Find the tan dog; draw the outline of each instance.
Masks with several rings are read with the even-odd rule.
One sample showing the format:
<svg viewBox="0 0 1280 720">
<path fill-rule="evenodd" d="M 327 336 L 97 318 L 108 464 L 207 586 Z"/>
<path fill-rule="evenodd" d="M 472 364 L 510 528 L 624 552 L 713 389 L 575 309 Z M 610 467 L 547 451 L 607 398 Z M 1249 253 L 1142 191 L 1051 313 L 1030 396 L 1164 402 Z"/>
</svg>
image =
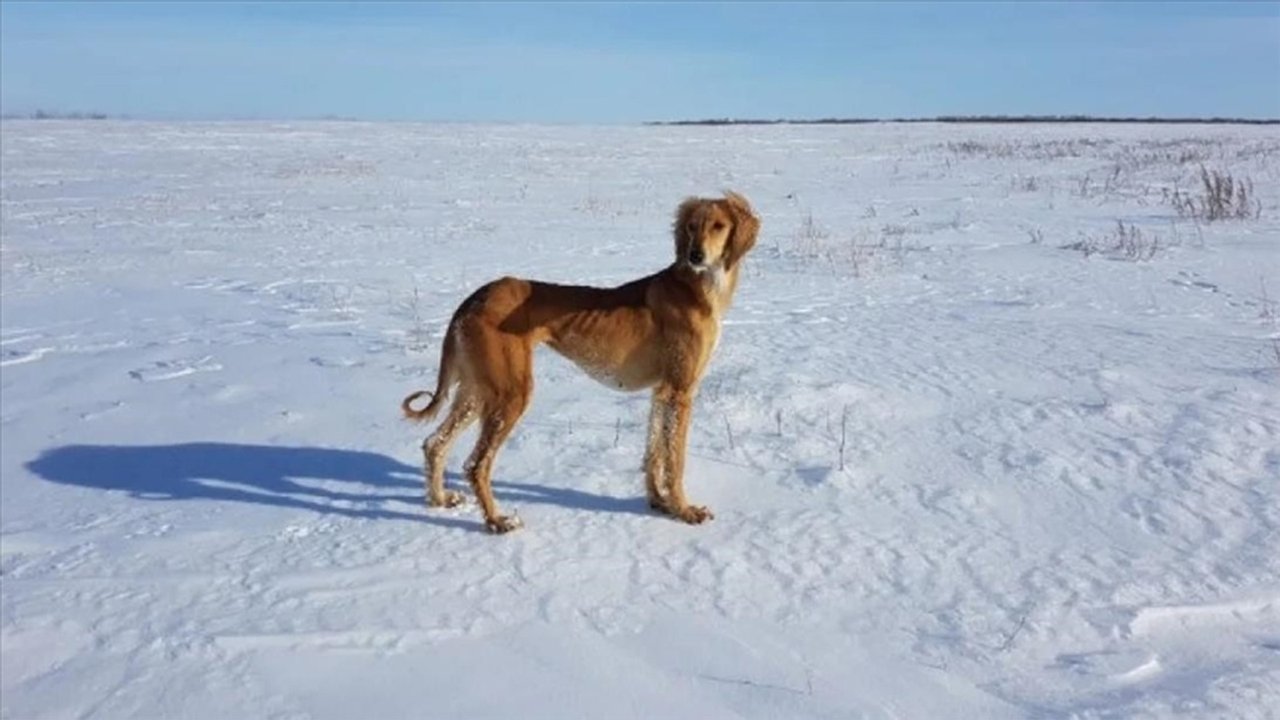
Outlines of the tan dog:
<svg viewBox="0 0 1280 720">
<path fill-rule="evenodd" d="M 742 258 L 755 245 L 760 223 L 744 196 L 728 191 L 723 199 L 688 198 L 678 207 L 674 228 L 676 261 L 656 274 L 611 289 L 560 285 L 505 277 L 479 288 L 456 309 L 444 338 L 437 385 L 430 403 L 421 410 L 413 410 L 410 403 L 429 392 L 420 390 L 406 397 L 401 406 L 406 418 L 423 422 L 434 417 L 454 385 L 458 387 L 451 407 L 439 428 L 423 442 L 428 506 L 455 506 L 463 500 L 462 494 L 444 489 L 445 455 L 456 435 L 478 419 L 481 423 L 479 438 L 464 471 L 482 507 L 488 530 L 499 534 L 520 527 L 519 519 L 498 514 L 491 487 L 491 470 L 496 454 L 527 408 L 533 385 L 532 358 L 535 345 L 545 343 L 606 385 L 628 391 L 654 388 L 644 466 L 649 505 L 693 525 L 713 518 L 708 508 L 688 504 L 683 490 L 683 470 L 691 407 L 700 380 L 718 340 L 720 324 L 736 289 Z"/>
</svg>

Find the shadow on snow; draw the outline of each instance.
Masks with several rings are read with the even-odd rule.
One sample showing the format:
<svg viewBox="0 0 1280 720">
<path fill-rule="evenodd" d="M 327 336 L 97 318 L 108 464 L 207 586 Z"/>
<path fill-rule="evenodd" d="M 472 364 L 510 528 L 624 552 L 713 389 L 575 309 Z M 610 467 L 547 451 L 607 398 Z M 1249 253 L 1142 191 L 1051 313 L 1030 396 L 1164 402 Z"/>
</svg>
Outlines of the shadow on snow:
<svg viewBox="0 0 1280 720">
<path fill-rule="evenodd" d="M 28 470 L 54 483 L 123 492 L 142 500 L 207 500 L 245 502 L 360 518 L 415 520 L 452 528 L 480 530 L 480 522 L 435 515 L 424 509 L 421 469 L 372 452 L 310 447 L 288 447 L 201 442 L 154 446 L 117 446 L 69 445 L 48 450 L 26 465 Z M 594 512 L 647 514 L 647 503 L 641 498 L 618 498 L 536 484 L 494 481 L 494 490 L 500 503 L 541 503 Z M 413 511 L 384 509 L 384 503 L 413 505 Z M 450 472 L 449 481 L 459 484 L 461 477 Z"/>
</svg>

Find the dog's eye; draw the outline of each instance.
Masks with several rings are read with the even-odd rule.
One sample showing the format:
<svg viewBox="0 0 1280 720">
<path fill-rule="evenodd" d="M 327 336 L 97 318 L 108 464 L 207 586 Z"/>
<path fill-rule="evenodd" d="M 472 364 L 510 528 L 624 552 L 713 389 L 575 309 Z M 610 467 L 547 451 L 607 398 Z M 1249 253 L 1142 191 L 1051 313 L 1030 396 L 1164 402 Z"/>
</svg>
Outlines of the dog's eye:
<svg viewBox="0 0 1280 720">
<path fill-rule="evenodd" d="M 725 225 L 722 221 L 717 221 L 713 223 L 713 231 L 719 231 L 724 229 Z"/>
</svg>

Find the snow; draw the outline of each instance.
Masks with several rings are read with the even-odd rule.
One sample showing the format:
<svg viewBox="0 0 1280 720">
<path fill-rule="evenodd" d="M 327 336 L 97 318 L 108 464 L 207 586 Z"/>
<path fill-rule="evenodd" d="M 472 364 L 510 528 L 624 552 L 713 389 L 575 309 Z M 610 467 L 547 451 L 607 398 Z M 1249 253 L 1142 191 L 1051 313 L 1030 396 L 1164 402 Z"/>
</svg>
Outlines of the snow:
<svg viewBox="0 0 1280 720">
<path fill-rule="evenodd" d="M 832 717 L 1280 717 L 1280 132 L 1273 127 L 1097 125 L 868 125 L 833 127 L 558 127 L 327 123 L 4 122 L 2 128 L 0 388 L 0 714 L 7 718 Z M 681 198 L 731 188 L 750 198 L 764 222 L 694 410 L 686 484 L 690 500 L 715 510 L 714 522 L 691 528 L 648 511 L 640 472 L 648 398 L 606 390 L 550 351 L 539 351 L 534 404 L 496 461 L 499 509 L 519 513 L 526 527 L 502 538 L 485 534 L 476 506 L 425 510 L 418 446 L 428 430 L 399 420 L 400 398 L 434 383 L 440 338 L 453 307 L 479 283 L 507 274 L 560 282 L 618 285 L 670 262 L 670 218 Z M 1180 217 L 1166 198 L 1173 188 L 1196 193 L 1200 164 L 1252 179 L 1260 216 L 1207 223 Z M 1114 233 L 1119 220 L 1161 244 L 1149 261 L 1061 248 Z M 453 450 L 451 485 L 470 445 L 472 431 Z"/>
</svg>

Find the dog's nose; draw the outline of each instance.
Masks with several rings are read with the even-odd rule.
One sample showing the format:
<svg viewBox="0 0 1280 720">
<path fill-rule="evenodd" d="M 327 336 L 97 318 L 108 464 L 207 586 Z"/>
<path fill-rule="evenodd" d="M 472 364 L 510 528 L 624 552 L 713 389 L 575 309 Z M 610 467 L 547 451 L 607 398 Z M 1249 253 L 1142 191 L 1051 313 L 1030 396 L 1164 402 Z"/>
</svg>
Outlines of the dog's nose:
<svg viewBox="0 0 1280 720">
<path fill-rule="evenodd" d="M 695 248 L 690 250 L 689 255 L 689 261 L 694 264 L 701 264 L 705 259 L 705 254 L 701 248 Z"/>
</svg>

